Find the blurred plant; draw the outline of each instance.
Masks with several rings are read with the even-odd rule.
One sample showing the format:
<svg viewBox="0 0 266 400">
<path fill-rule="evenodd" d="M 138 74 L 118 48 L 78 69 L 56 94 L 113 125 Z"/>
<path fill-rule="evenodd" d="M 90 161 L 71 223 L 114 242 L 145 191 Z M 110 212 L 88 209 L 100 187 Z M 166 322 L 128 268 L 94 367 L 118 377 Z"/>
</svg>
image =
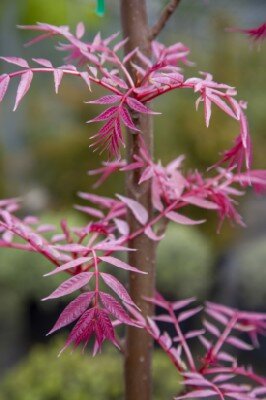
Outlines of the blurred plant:
<svg viewBox="0 0 266 400">
<path fill-rule="evenodd" d="M 242 395 L 259 399 L 266 391 L 265 379 L 242 367 L 238 367 L 235 359 L 221 349 L 226 342 L 240 349 L 249 349 L 250 345 L 232 335 L 231 331 L 248 332 L 256 346 L 258 333 L 265 333 L 265 315 L 243 312 L 207 303 L 206 312 L 222 325 L 221 330 L 209 322 L 205 323 L 206 330 L 219 339 L 211 342 L 204 336 L 202 340 L 207 350 L 198 364 L 185 340 L 205 334 L 202 330 L 183 334 L 179 324 L 199 312 L 199 307 L 175 315 L 175 311 L 189 304 L 192 300 L 170 303 L 160 297 L 149 299 L 154 293 L 154 244 L 162 240 L 169 222 L 184 225 L 202 224 L 206 219 L 194 220 L 183 213 L 193 207 L 215 211 L 219 218 L 219 231 L 225 218 L 242 226 L 246 226 L 236 208 L 237 198 L 242 195 L 245 188 L 252 185 L 258 193 L 266 189 L 266 170 L 251 170 L 252 150 L 247 119 L 245 114 L 246 102 L 237 100 L 235 88 L 213 80 L 212 75 L 205 72 L 196 77 L 186 78 L 179 65 L 192 66 L 188 59 L 189 49 L 180 42 L 168 47 L 154 40 L 180 1 L 174 0 L 167 5 L 153 28 L 147 33 L 145 2 L 121 2 L 122 20 L 125 34 L 130 36 L 113 44 L 119 34 L 104 39 L 98 33 L 91 42 L 81 40 L 85 33 L 85 26 L 79 22 L 73 35 L 67 26 L 55 26 L 43 23 L 20 27 L 40 33 L 28 45 L 56 36 L 61 37 L 56 49 L 67 53 L 64 66 L 56 67 L 47 59 L 33 58 L 38 67 L 31 67 L 25 59 L 14 57 L 0 57 L 5 61 L 21 68 L 0 77 L 0 101 L 4 97 L 11 79 L 20 77 L 14 110 L 28 91 L 35 73 L 53 74 L 56 94 L 64 74 L 81 78 L 91 91 L 92 83 L 107 90 L 108 94 L 88 103 L 108 107 L 89 122 L 103 123 L 93 138 L 92 148 L 108 152 L 109 160 L 99 169 L 89 172 L 100 177 L 96 184 L 103 183 L 109 175 L 120 170 L 127 173 L 127 196 L 116 195 L 116 199 L 82 192 L 78 195 L 90 204 L 74 206 L 80 211 L 95 219 L 83 226 L 70 227 L 66 220 L 62 220 L 60 234 L 52 224 L 41 224 L 32 216 L 20 218 L 16 215 L 19 205 L 18 198 L 0 201 L 1 246 L 42 254 L 55 268 L 46 275 L 66 272 L 72 276 L 43 300 L 59 298 L 81 289 L 82 293 L 68 304 L 49 333 L 53 333 L 78 319 L 61 352 L 71 344 L 75 347 L 81 344 L 85 347 L 94 337 L 93 355 L 99 352 L 106 339 L 118 347 L 123 347 L 114 331 L 117 325 L 124 324 L 135 329 L 129 329 L 126 353 L 128 399 L 147 399 L 149 389 L 148 366 L 150 339 L 144 330 L 160 344 L 184 378 L 185 388 L 181 398 L 208 397 L 216 395 L 222 399 L 226 396 L 240 400 Z M 152 155 L 150 119 L 154 112 L 146 103 L 164 94 L 177 89 L 189 89 L 198 94 L 196 108 L 203 102 L 206 127 L 208 126 L 214 105 L 237 123 L 238 131 L 233 147 L 223 153 L 222 157 L 206 176 L 197 171 L 183 172 L 184 157 L 180 156 L 165 166 L 154 162 Z M 177 335 L 173 340 L 160 332 L 149 316 L 152 311 L 143 297 L 164 308 L 169 313 L 159 319 L 173 324 Z M 131 272 L 131 289 L 130 294 L 114 275 L 101 271 L 102 261 L 110 266 Z M 231 375 L 245 376 L 259 387 L 216 382 L 231 380 Z M 129 136 L 127 161 L 121 159 L 121 147 L 125 146 L 124 129 Z M 115 252 L 135 252 L 136 256 L 130 256 L 128 263 L 121 260 Z M 117 299 L 101 288 L 103 284 L 114 292 Z M 125 48 L 125 56 L 120 57 L 121 48 Z M 145 39 L 150 50 L 142 46 Z M 145 333 L 141 338 L 138 331 Z M 149 273 L 147 277 L 137 277 Z"/>
<path fill-rule="evenodd" d="M 67 354 L 59 360 L 54 355 L 57 350 L 63 344 L 62 340 L 58 340 L 47 346 L 39 345 L 33 348 L 27 359 L 8 373 L 3 379 L 0 385 L 0 400 L 18 400 L 53 400 L 57 399 L 64 400 L 85 400 L 89 399 L 106 400 L 119 400 L 123 399 L 122 368 L 121 357 L 115 352 L 108 348 L 91 363 L 87 356 L 78 352 Z M 153 375 L 155 384 L 153 394 L 155 400 L 160 400 L 163 398 L 170 398 L 181 389 L 180 377 L 172 367 L 169 361 L 162 352 L 157 350 L 154 355 L 153 362 Z"/>
<path fill-rule="evenodd" d="M 207 237 L 195 228 L 191 227 L 179 226 L 170 223 L 164 239 L 158 246 L 157 264 L 158 268 L 157 273 L 157 287 L 160 292 L 165 295 L 170 295 L 173 299 L 178 292 L 179 298 L 192 296 L 196 296 L 200 299 L 205 299 L 211 286 L 212 277 L 213 252 Z"/>
</svg>

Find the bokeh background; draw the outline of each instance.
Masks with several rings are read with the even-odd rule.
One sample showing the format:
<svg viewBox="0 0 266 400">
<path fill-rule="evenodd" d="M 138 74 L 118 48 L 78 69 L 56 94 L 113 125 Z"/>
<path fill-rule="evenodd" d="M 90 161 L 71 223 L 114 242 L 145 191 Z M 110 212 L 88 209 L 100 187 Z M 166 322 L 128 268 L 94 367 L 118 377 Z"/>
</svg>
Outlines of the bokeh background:
<svg viewBox="0 0 266 400">
<path fill-rule="evenodd" d="M 12 108 L 16 88 L 14 84 L 0 109 L 0 197 L 23 196 L 26 209 L 53 223 L 58 223 L 65 214 L 75 223 L 85 218 L 72 208 L 78 190 L 89 191 L 93 181 L 85 172 L 99 165 L 101 157 L 89 150 L 89 138 L 94 132 L 94 127 L 84 122 L 94 116 L 97 109 L 84 103 L 92 95 L 78 82 L 65 76 L 58 95 L 54 94 L 51 77 L 39 76 L 34 79 L 31 91 L 14 114 Z M 107 348 L 99 358 L 91 360 L 88 355 L 67 354 L 58 359 L 56 355 L 64 339 L 58 335 L 54 340 L 45 336 L 65 302 L 41 303 L 40 299 L 52 291 L 57 283 L 54 279 L 41 277 L 50 268 L 46 261 L 35 255 L 1 249 L 0 256 L 0 400 L 45 400 L 122 399 L 122 368 L 118 354 Z M 211 216 L 208 223 L 199 227 L 170 227 L 167 237 L 158 249 L 158 287 L 165 296 L 179 298 L 195 295 L 202 301 L 209 299 L 246 309 L 266 311 L 266 197 L 255 197 L 250 191 L 241 201 L 240 208 L 248 226 L 245 230 L 225 224 L 220 234 L 216 235 L 217 219 Z M 254 168 L 266 168 L 265 155 L 266 146 L 265 79 L 266 52 L 264 44 L 260 49 L 244 36 L 224 31 L 229 27 L 254 27 L 264 22 L 266 11 L 265 0 L 184 0 L 159 39 L 169 44 L 180 40 L 191 48 L 191 59 L 196 66 L 187 70 L 187 76 L 193 76 L 199 71 L 210 71 L 216 80 L 238 87 L 239 97 L 249 101 L 248 115 L 254 144 Z M 165 164 L 178 154 L 186 154 L 186 168 L 197 168 L 202 171 L 217 161 L 220 152 L 230 146 L 236 131 L 235 123 L 218 111 L 214 113 L 210 128 L 205 128 L 202 110 L 195 112 L 193 93 L 175 92 L 156 102 L 154 106 L 164 113 L 155 119 L 155 153 Z M 22 46 L 32 34 L 14 29 L 19 24 L 33 24 L 37 21 L 74 27 L 80 20 L 84 21 L 90 38 L 100 30 L 104 37 L 120 29 L 118 0 L 106 0 L 106 14 L 102 18 L 95 14 L 95 0 L 0 0 L 0 54 L 8 56 L 41 57 L 60 63 L 60 54 L 55 53 L 52 41 L 28 48 Z M 166 359 L 157 351 L 154 363 L 155 385 L 155 399 L 166 399 L 178 391 L 179 380 Z M 98 192 L 108 195 L 123 190 L 123 176 L 108 181 Z M 248 355 L 260 371 L 266 373 L 266 341 L 260 351 Z M 151 24 L 155 20 L 166 0 L 149 0 Z M 1 63 L 0 74 L 9 66 Z"/>
</svg>

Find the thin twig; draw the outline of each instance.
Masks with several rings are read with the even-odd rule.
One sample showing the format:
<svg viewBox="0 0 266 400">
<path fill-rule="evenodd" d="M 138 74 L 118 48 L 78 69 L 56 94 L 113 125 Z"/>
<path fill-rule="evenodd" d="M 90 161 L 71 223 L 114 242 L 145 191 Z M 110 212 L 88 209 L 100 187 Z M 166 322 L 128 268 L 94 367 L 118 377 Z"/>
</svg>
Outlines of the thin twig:
<svg viewBox="0 0 266 400">
<path fill-rule="evenodd" d="M 158 20 L 150 30 L 150 35 L 148 39 L 153 40 L 157 37 L 164 27 L 168 20 L 174 12 L 175 10 L 178 6 L 181 1 L 182 0 L 170 0 L 170 2 L 166 5 L 161 14 Z"/>
</svg>

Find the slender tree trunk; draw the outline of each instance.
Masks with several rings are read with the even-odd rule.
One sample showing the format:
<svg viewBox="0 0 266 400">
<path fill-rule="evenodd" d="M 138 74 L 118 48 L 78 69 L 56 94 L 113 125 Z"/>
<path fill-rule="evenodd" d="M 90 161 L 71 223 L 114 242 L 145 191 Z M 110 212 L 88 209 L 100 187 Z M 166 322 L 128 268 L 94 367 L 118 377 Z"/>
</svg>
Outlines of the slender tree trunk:
<svg viewBox="0 0 266 400">
<path fill-rule="evenodd" d="M 126 400 L 150 400 L 152 387 L 151 378 L 151 356 L 153 345 L 153 341 L 144 330 L 131 327 L 127 329 L 126 343 L 125 372 Z M 129 263 L 147 272 L 147 275 L 141 275 L 130 272 L 129 281 L 129 290 L 133 299 L 141 309 L 144 315 L 150 315 L 153 311 L 153 307 L 144 300 L 143 297 L 152 297 L 154 293 L 155 279 L 155 247 L 152 241 L 145 235 L 140 235 L 129 243 L 129 247 L 137 249 L 137 251 L 129 253 Z M 149 33 L 146 0 L 120 0 L 121 10 L 121 17 L 124 36 L 129 38 L 125 51 L 128 52 L 137 47 L 148 57 L 150 54 L 150 48 Z M 127 177 L 126 186 L 127 196 L 138 201 L 148 210 L 150 215 L 152 213 L 150 189 L 150 185 L 146 183 L 141 185 L 138 184 L 141 171 L 137 170 L 129 173 Z M 132 117 L 139 128 L 144 139 L 149 152 L 152 153 L 153 147 L 153 134 L 152 121 L 150 116 L 137 114 L 133 113 Z M 139 135 L 128 131 L 127 150 L 127 156 L 128 162 L 132 161 L 133 154 L 138 154 L 140 144 Z M 131 231 L 136 231 L 139 226 L 132 214 L 129 214 L 128 219 Z M 136 79 L 135 71 L 131 68 L 131 75 Z"/>
</svg>

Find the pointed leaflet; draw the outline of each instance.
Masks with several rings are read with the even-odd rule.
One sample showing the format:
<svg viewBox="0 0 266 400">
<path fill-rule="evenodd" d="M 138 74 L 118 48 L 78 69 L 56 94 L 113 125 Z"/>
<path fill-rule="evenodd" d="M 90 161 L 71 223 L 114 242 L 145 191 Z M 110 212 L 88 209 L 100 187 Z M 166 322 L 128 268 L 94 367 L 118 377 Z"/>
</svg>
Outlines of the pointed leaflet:
<svg viewBox="0 0 266 400">
<path fill-rule="evenodd" d="M 0 102 L 2 101 L 4 97 L 8 87 L 10 80 L 10 78 L 8 74 L 4 74 L 0 76 Z"/>
<path fill-rule="evenodd" d="M 130 108 L 137 112 L 147 114 L 160 114 L 159 112 L 155 112 L 150 109 L 145 105 L 139 101 L 131 97 L 128 97 L 126 100 L 126 101 Z"/>
<path fill-rule="evenodd" d="M 114 299 L 111 295 L 101 292 L 100 291 L 100 296 L 102 303 L 104 306 L 106 310 L 121 322 L 127 324 L 131 325 L 135 325 L 134 323 L 126 312 L 116 299 Z"/>
<path fill-rule="evenodd" d="M 135 305 L 131 298 L 130 297 L 127 291 L 121 283 L 113 276 L 109 274 L 105 273 L 101 273 L 101 276 L 104 281 L 117 295 L 121 300 L 129 304 L 134 305 Z"/>
<path fill-rule="evenodd" d="M 58 298 L 64 296 L 73 292 L 81 288 L 87 284 L 90 280 L 92 278 L 93 274 L 92 272 L 82 272 L 65 281 L 51 294 L 47 297 L 41 300 L 43 300 L 44 301 L 50 299 Z"/>
<path fill-rule="evenodd" d="M 21 75 L 21 79 L 18 87 L 17 92 L 14 109 L 12 110 L 14 111 L 16 110 L 19 104 L 19 103 L 28 91 L 30 87 L 31 82 L 33 77 L 33 74 L 31 70 L 28 70 Z"/>
<path fill-rule="evenodd" d="M 95 310 L 95 315 L 97 318 L 96 322 L 95 322 L 99 327 L 103 335 L 103 339 L 107 339 L 111 341 L 113 344 L 119 348 L 119 346 L 115 338 L 114 331 L 111 321 L 106 311 L 98 309 Z"/>
<path fill-rule="evenodd" d="M 87 71 L 83 71 L 81 72 L 80 73 L 81 78 L 85 81 L 85 82 L 89 88 L 90 92 L 91 91 L 90 78 L 90 77 Z"/>
<path fill-rule="evenodd" d="M 90 101 L 87 103 L 94 104 L 112 104 L 117 102 L 121 100 L 121 96 L 115 95 L 107 95 L 98 99 Z"/>
<path fill-rule="evenodd" d="M 94 292 L 88 292 L 81 294 L 75 299 L 68 304 L 62 312 L 59 317 L 52 329 L 49 331 L 47 335 L 51 334 L 56 331 L 68 325 L 74 321 L 82 315 L 83 313 L 88 307 L 94 295 Z"/>
<path fill-rule="evenodd" d="M 96 117 L 88 121 L 88 123 L 102 121 L 109 119 L 112 116 L 118 111 L 118 107 L 117 106 L 113 106 L 108 108 Z"/>
<path fill-rule="evenodd" d="M 126 196 L 117 195 L 117 196 L 122 202 L 126 204 L 129 209 L 130 209 L 137 220 L 140 224 L 145 225 L 148 221 L 148 213 L 146 209 L 138 202 L 129 198 L 125 197 Z"/>
<path fill-rule="evenodd" d="M 42 66 L 49 68 L 53 68 L 52 63 L 48 60 L 40 58 L 32 58 L 33 61 Z"/>
<path fill-rule="evenodd" d="M 88 341 L 93 331 L 93 320 L 95 313 L 96 309 L 95 308 L 91 308 L 85 312 L 80 318 L 70 333 L 65 346 L 63 350 L 72 343 L 74 343 L 77 345 L 82 341 Z"/>
<path fill-rule="evenodd" d="M 85 31 L 85 27 L 83 23 L 81 22 L 80 21 L 77 25 L 76 30 L 76 36 L 78 39 L 82 38 L 83 34 L 84 36 Z"/>
<path fill-rule="evenodd" d="M 0 59 L 1 59 L 9 63 L 17 65 L 24 68 L 29 68 L 29 66 L 26 60 L 22 59 L 23 58 L 13 57 L 0 57 Z"/>
<path fill-rule="evenodd" d="M 71 268 L 74 268 L 81 265 L 86 262 L 90 261 L 93 258 L 91 257 L 80 257 L 76 259 L 74 259 L 66 263 L 46 274 L 43 276 L 48 276 L 67 270 Z"/>
<path fill-rule="evenodd" d="M 99 256 L 98 258 L 105 262 L 115 266 L 122 269 L 127 270 L 134 272 L 145 274 L 147 273 L 145 272 L 140 270 L 134 267 L 133 267 L 126 263 L 114 257 L 110 256 Z"/>
<path fill-rule="evenodd" d="M 124 124 L 130 129 L 136 131 L 140 131 L 135 125 L 133 122 L 131 117 L 127 109 L 123 107 L 120 107 L 119 109 L 121 118 L 122 118 Z"/>
<path fill-rule="evenodd" d="M 173 211 L 166 213 L 166 217 L 171 220 L 177 223 L 187 225 L 193 225 L 200 224 L 205 222 L 205 220 L 193 220 L 185 216 Z"/>
<path fill-rule="evenodd" d="M 63 75 L 63 70 L 59 69 L 55 69 L 53 73 L 54 75 L 54 77 L 55 91 L 57 95 L 58 91 Z"/>
</svg>

